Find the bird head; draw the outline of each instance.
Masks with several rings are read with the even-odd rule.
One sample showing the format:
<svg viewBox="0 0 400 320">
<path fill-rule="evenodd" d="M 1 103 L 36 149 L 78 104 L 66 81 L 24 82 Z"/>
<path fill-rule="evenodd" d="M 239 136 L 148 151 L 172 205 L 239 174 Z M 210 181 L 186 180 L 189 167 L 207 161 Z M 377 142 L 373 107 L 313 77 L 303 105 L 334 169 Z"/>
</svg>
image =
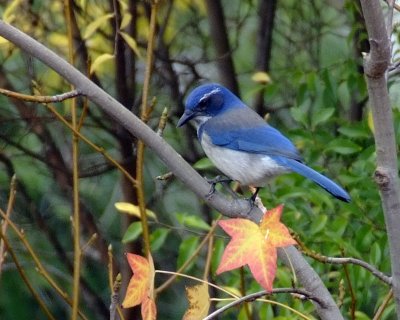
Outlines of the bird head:
<svg viewBox="0 0 400 320">
<path fill-rule="evenodd" d="M 242 106 L 243 104 L 240 99 L 226 88 L 218 84 L 213 83 L 202 85 L 194 89 L 188 96 L 185 103 L 185 111 L 184 113 L 178 122 L 177 126 L 179 127 L 184 125 L 189 121 L 193 120 L 196 126 L 221 113 L 233 108 Z"/>
</svg>

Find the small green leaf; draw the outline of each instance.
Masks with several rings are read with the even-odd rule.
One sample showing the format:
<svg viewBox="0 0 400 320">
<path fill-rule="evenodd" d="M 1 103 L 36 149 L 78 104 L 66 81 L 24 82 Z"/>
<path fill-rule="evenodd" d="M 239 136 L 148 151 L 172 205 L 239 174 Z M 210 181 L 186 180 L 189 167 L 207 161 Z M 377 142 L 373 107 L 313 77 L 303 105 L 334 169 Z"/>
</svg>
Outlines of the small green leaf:
<svg viewBox="0 0 400 320">
<path fill-rule="evenodd" d="M 358 126 L 354 124 L 351 124 L 351 126 L 343 126 L 339 128 L 338 129 L 339 132 L 344 135 L 350 138 L 367 138 L 372 136 L 369 130 L 366 130 L 366 128 L 361 126 Z"/>
<path fill-rule="evenodd" d="M 182 241 L 179 247 L 179 252 L 177 262 L 177 268 L 180 268 L 188 259 L 191 256 L 198 246 L 199 242 L 199 237 L 196 236 L 192 236 L 187 238 Z M 193 266 L 193 262 L 192 261 L 187 268 L 187 270 L 191 268 Z"/>
<path fill-rule="evenodd" d="M 207 158 L 205 157 L 201 159 L 194 164 L 193 167 L 198 170 L 203 170 L 207 169 L 214 168 L 214 166 L 210 160 Z"/>
<path fill-rule="evenodd" d="M 301 83 L 297 91 L 296 100 L 296 104 L 297 106 L 302 105 L 304 101 L 308 98 L 308 93 L 307 86 L 305 83 Z"/>
<path fill-rule="evenodd" d="M 319 125 L 324 123 L 329 120 L 332 116 L 334 114 L 335 110 L 334 108 L 322 108 L 324 109 L 320 109 L 315 112 L 312 113 L 312 117 L 311 122 L 313 128 L 317 127 Z"/>
<path fill-rule="evenodd" d="M 120 12 L 125 12 L 129 10 L 129 7 L 127 2 L 129 1 L 125 0 L 118 0 L 120 6 L 121 6 L 120 10 L 122 11 Z"/>
<path fill-rule="evenodd" d="M 121 30 L 127 27 L 128 26 L 132 19 L 132 15 L 128 12 L 124 12 L 124 14 L 122 16 L 122 20 L 120 26 L 120 28 Z"/>
<path fill-rule="evenodd" d="M 356 153 L 362 150 L 362 148 L 357 144 L 353 142 L 346 139 L 335 139 L 328 144 L 326 150 L 333 151 L 340 154 L 347 155 Z"/>
<path fill-rule="evenodd" d="M 314 72 L 309 72 L 306 76 L 306 81 L 308 89 L 308 91 L 313 93 L 316 92 L 317 82 L 318 79 L 316 73 Z"/>
<path fill-rule="evenodd" d="M 370 259 L 371 263 L 377 266 L 381 263 L 382 259 L 382 252 L 380 247 L 378 243 L 376 242 L 372 244 L 370 252 Z"/>
<path fill-rule="evenodd" d="M 371 109 L 370 111 L 369 109 L 367 115 L 368 125 L 370 129 L 373 134 L 375 133 L 374 121 L 372 113 Z"/>
<path fill-rule="evenodd" d="M 296 107 L 291 108 L 290 111 L 292 116 L 296 121 L 300 123 L 305 127 L 309 127 L 309 120 L 308 118 L 311 101 L 309 97 L 307 97 L 301 104 Z"/>
<path fill-rule="evenodd" d="M 113 17 L 115 15 L 112 13 L 111 13 L 101 16 L 92 22 L 88 24 L 86 28 L 83 33 L 83 39 L 86 40 L 101 27 L 106 23 L 106 21 Z"/>
<path fill-rule="evenodd" d="M 2 17 L 3 21 L 10 24 L 14 22 L 15 18 L 18 17 L 18 10 L 22 10 L 21 6 L 23 3 L 23 1 L 21 0 L 15 0 L 13 1 L 8 3 L 8 5 L 5 9 Z"/>
<path fill-rule="evenodd" d="M 141 60 L 142 56 L 139 50 L 136 40 L 128 34 L 124 32 L 120 32 L 120 34 L 124 40 L 129 46 L 136 55 L 137 55 Z"/>
<path fill-rule="evenodd" d="M 367 315 L 361 311 L 357 311 L 359 310 L 355 311 L 355 318 L 358 320 L 370 320 L 371 318 Z"/>
<path fill-rule="evenodd" d="M 93 74 L 99 67 L 100 66 L 105 62 L 109 60 L 114 59 L 114 55 L 106 53 L 97 57 L 93 62 L 90 68 L 90 74 Z"/>
<path fill-rule="evenodd" d="M 216 238 L 215 241 L 213 250 L 213 254 L 211 264 L 211 270 L 213 274 L 215 274 L 221 260 L 225 247 L 225 243 L 223 239 Z"/>
<path fill-rule="evenodd" d="M 337 97 L 336 94 L 338 90 L 337 89 L 336 83 L 331 75 L 331 72 L 327 69 L 325 69 L 322 73 L 321 78 L 325 86 L 324 94 L 324 98 L 327 102 L 331 104 L 336 105 L 337 101 Z"/>
<path fill-rule="evenodd" d="M 153 252 L 158 250 L 165 244 L 166 240 L 167 237 L 170 231 L 170 229 L 164 228 L 158 228 L 150 235 L 151 249 Z"/>
<path fill-rule="evenodd" d="M 328 220 L 328 216 L 323 214 L 319 214 L 319 215 L 315 217 L 309 229 L 311 233 L 312 234 L 316 234 L 322 231 L 325 227 Z"/>
<path fill-rule="evenodd" d="M 177 213 L 177 219 L 181 225 L 192 228 L 208 231 L 210 230 L 210 226 L 203 220 L 197 216 L 193 215 L 190 215 L 186 213 Z"/>
<path fill-rule="evenodd" d="M 141 235 L 142 231 L 142 225 L 140 221 L 138 221 L 130 224 L 124 235 L 122 239 L 122 243 L 126 244 L 127 243 L 134 241 Z"/>
</svg>

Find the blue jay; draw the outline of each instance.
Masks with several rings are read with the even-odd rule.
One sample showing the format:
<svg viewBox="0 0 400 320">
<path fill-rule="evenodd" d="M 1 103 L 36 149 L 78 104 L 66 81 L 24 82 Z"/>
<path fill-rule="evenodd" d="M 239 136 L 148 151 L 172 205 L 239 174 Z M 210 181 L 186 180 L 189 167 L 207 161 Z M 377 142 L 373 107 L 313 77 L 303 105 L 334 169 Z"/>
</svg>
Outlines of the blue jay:
<svg viewBox="0 0 400 320">
<path fill-rule="evenodd" d="M 222 85 L 212 83 L 202 85 L 196 88 L 189 94 L 185 103 L 185 111 L 178 123 L 178 128 L 189 121 L 196 127 L 198 138 L 205 153 L 218 169 L 231 179 L 245 186 L 252 186 L 258 189 L 251 199 L 254 200 L 259 188 L 265 185 L 269 179 L 277 175 L 293 171 L 313 181 L 335 197 L 346 202 L 350 202 L 350 197 L 344 189 L 334 182 L 304 164 L 298 151 L 288 138 L 283 135 L 276 129 L 267 124 L 257 113 L 247 106 L 236 96 Z"/>
</svg>

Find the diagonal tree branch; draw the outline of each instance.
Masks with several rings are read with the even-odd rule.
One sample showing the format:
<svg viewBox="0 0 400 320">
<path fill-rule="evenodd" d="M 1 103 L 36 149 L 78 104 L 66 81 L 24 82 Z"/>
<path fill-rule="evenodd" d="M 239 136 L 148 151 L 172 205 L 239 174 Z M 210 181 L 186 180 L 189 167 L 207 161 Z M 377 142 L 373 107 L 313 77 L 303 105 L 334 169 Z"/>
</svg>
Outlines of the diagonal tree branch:
<svg viewBox="0 0 400 320">
<path fill-rule="evenodd" d="M 364 57 L 364 68 L 366 76 L 367 84 L 375 131 L 374 134 L 377 157 L 377 167 L 375 173 L 375 179 L 379 189 L 384 213 L 388 236 L 392 271 L 393 286 L 393 290 L 397 311 L 397 316 L 400 320 L 400 206 L 400 187 L 398 171 L 396 145 L 393 122 L 392 112 L 387 85 L 387 72 L 390 61 L 391 46 L 381 7 L 380 1 L 376 0 L 372 1 L 366 0 L 362 0 L 361 4 L 369 38 L 370 48 L 370 52 Z"/>
<path fill-rule="evenodd" d="M 137 117 L 72 66 L 47 48 L 19 30 L 0 20 L 0 35 L 10 41 L 54 70 L 71 83 L 92 102 L 96 104 L 106 113 L 154 151 L 157 155 L 178 178 L 198 196 L 208 204 L 228 217 L 235 217 L 250 218 L 254 221 L 259 222 L 261 215 L 261 211 L 255 207 L 249 212 L 249 205 L 247 201 L 237 199 L 231 200 L 217 193 L 210 197 L 206 196 L 209 191 L 210 186 L 176 151 L 149 127 L 141 121 Z M 321 280 L 294 246 L 285 248 L 285 252 L 279 251 L 280 258 L 293 269 L 305 290 L 312 292 L 323 301 L 324 306 L 315 303 L 316 310 L 321 319 L 339 320 L 343 318 L 335 302 Z"/>
</svg>

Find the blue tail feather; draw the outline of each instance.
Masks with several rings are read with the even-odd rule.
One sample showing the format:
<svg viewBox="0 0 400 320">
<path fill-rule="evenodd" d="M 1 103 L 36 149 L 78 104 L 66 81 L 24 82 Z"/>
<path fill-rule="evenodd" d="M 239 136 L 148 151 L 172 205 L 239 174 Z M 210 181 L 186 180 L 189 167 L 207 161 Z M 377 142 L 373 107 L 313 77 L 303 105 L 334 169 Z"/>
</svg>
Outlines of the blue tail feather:
<svg viewBox="0 0 400 320">
<path fill-rule="evenodd" d="M 337 184 L 328 178 L 319 173 L 302 163 L 293 159 L 279 157 L 277 162 L 284 166 L 289 168 L 293 171 L 311 180 L 320 186 L 332 195 L 340 200 L 347 202 L 351 201 L 349 194 L 341 187 Z"/>
</svg>

